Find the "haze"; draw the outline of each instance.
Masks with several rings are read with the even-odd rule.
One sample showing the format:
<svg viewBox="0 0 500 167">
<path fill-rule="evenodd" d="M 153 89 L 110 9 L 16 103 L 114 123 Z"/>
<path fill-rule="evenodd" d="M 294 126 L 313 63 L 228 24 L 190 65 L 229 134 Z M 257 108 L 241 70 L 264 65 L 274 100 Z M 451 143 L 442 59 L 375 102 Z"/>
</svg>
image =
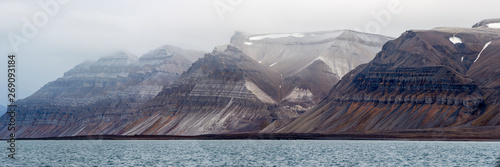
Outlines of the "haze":
<svg viewBox="0 0 500 167">
<path fill-rule="evenodd" d="M 2 0 L 0 4 L 0 54 L 4 57 L 0 64 L 0 69 L 7 69 L 7 53 L 15 52 L 18 57 L 17 98 L 24 98 L 30 95 L 47 83 L 63 76 L 63 73 L 85 60 L 93 60 L 119 50 L 125 50 L 139 56 L 164 44 L 168 44 L 188 49 L 194 49 L 209 52 L 216 46 L 229 43 L 230 38 L 236 30 L 254 34 L 271 33 L 305 32 L 344 29 L 350 29 L 396 37 L 405 31 L 411 29 L 430 29 L 436 27 L 470 27 L 475 23 L 484 19 L 500 17 L 498 13 L 499 2 L 492 0 L 468 1 L 436 0 L 330 0 L 195 0 L 113 0 L 101 1 L 67 0 L 58 2 L 54 0 Z M 40 12 L 44 12 L 48 17 L 46 24 L 36 27 L 37 31 L 31 38 L 22 35 L 26 21 L 33 22 L 33 16 L 40 16 Z M 8 104 L 7 95 L 7 72 L 0 74 L 1 79 L 0 104 Z M 53 1 L 59 5 L 59 9 L 49 8 L 56 13 L 46 13 L 38 2 L 46 3 Z M 27 40 L 13 48 L 9 34 L 16 34 Z M 38 21 L 42 22 L 44 18 L 38 17 Z"/>
</svg>

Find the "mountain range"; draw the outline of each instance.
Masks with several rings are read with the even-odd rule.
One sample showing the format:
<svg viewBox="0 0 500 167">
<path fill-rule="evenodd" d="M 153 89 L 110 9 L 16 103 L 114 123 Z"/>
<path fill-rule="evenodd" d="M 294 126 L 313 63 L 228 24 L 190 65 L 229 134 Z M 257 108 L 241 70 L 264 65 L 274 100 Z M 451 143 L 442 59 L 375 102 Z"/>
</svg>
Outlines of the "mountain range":
<svg viewBox="0 0 500 167">
<path fill-rule="evenodd" d="M 90 61 L 79 64 L 65 73 L 63 77 L 48 83 L 32 95 L 26 98 L 17 101 L 16 126 L 16 136 L 21 137 L 38 137 L 67 136 L 97 134 L 109 134 L 115 129 L 119 129 L 141 106 L 145 102 L 151 99 L 167 85 L 179 77 L 183 72 L 189 68 L 192 62 L 186 58 L 196 59 L 202 56 L 203 52 L 182 49 L 172 46 L 165 45 L 149 52 L 139 58 L 127 52 L 118 52 L 101 58 L 94 62 Z M 2 123 L 1 134 L 7 134 L 6 124 Z M 2 121 L 6 120 L 7 115 L 3 115 Z"/>
<path fill-rule="evenodd" d="M 182 49 L 166 45 L 151 51 L 138 58 L 126 52 L 120 52 L 100 59 L 94 62 L 84 62 L 65 73 L 63 77 L 49 83 L 32 95 L 17 102 L 19 127 L 16 136 L 27 138 L 108 135 L 128 136 L 139 135 L 163 135 L 184 136 L 242 134 L 258 134 L 377 135 L 399 137 L 453 136 L 457 138 L 475 136 L 486 138 L 499 138 L 500 126 L 500 61 L 498 52 L 500 41 L 500 19 L 490 19 L 479 22 L 471 28 L 458 28 L 440 27 L 429 30 L 408 30 L 396 39 L 384 36 L 345 30 L 299 33 L 255 34 L 235 33 L 228 44 L 216 47 L 209 53 Z M 0 134 L 5 134 L 6 128 L 4 122 L 0 127 Z"/>
<path fill-rule="evenodd" d="M 499 106 L 500 78 L 500 55 L 498 51 L 500 42 L 500 28 L 492 28 L 491 24 L 498 24 L 498 20 L 487 20 L 479 23 L 470 28 L 437 28 L 430 30 L 409 30 L 396 39 L 386 43 L 383 48 L 370 63 L 358 67 L 346 75 L 332 90 L 327 98 L 314 108 L 276 132 L 281 133 L 311 133 L 332 134 L 346 132 L 359 132 L 382 133 L 413 130 L 446 131 L 463 128 L 476 128 L 477 134 L 486 129 L 497 129 L 500 124 Z M 499 137 L 497 133 L 489 136 Z"/>
</svg>

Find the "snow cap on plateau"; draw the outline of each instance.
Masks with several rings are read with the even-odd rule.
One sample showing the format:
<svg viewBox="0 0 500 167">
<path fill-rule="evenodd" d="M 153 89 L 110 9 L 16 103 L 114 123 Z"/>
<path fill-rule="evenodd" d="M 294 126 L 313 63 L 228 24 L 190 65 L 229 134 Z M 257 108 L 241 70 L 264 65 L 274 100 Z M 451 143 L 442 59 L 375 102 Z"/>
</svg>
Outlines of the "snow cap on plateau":
<svg viewBox="0 0 500 167">
<path fill-rule="evenodd" d="M 274 39 L 278 38 L 291 37 L 289 36 L 299 38 L 306 36 L 304 34 L 298 33 L 292 33 L 290 34 L 272 34 L 256 36 L 251 37 L 248 39 L 253 41 L 256 40 L 261 40 L 267 38 Z"/>
</svg>

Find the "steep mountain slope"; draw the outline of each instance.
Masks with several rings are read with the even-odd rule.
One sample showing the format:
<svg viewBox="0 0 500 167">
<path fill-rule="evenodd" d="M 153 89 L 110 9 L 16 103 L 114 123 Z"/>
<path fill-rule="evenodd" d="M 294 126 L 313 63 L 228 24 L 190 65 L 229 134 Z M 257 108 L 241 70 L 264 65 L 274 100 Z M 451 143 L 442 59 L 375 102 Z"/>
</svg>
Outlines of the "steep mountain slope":
<svg viewBox="0 0 500 167">
<path fill-rule="evenodd" d="M 184 57 L 183 52 L 179 52 L 178 48 L 166 45 L 150 52 L 139 58 L 127 53 L 121 52 L 102 58 L 95 62 L 85 62 L 66 72 L 63 77 L 47 84 L 32 95 L 15 103 L 18 105 L 16 119 L 18 124 L 16 137 L 32 137 L 65 136 L 101 134 L 117 134 L 113 132 L 122 128 L 142 104 L 154 97 L 167 85 L 172 82 L 191 66 L 191 62 Z M 7 129 L 2 126 L 8 125 L 2 122 L 0 126 L 0 134 L 4 135 Z M 185 51 L 192 54 L 186 56 L 194 57 L 196 51 Z M 204 53 L 198 51 L 198 58 Z M 7 120 L 5 114 L 0 120 Z"/>
<path fill-rule="evenodd" d="M 271 107 L 279 98 L 278 88 L 281 79 L 278 73 L 256 62 L 229 44 L 223 52 L 214 51 L 198 61 L 172 85 L 162 91 L 153 99 L 146 104 L 136 117 L 137 119 L 123 130 L 124 135 L 190 135 L 245 132 L 256 132 L 269 124 L 273 119 Z"/>
<path fill-rule="evenodd" d="M 467 76 L 471 77 L 481 90 L 484 96 L 485 103 L 486 105 L 483 114 L 472 122 L 472 126 L 500 126 L 500 39 L 495 39 L 490 42 L 488 46 L 482 47 L 484 48 L 481 53 L 479 58 L 474 63 L 467 72 Z"/>
<path fill-rule="evenodd" d="M 498 55 L 500 33 L 499 29 L 481 26 L 484 23 L 492 25 L 490 20 L 477 24 L 472 28 L 436 28 L 432 30 L 420 31 L 413 30 L 405 32 L 398 38 L 385 44 L 382 50 L 370 63 L 360 66 L 343 77 L 341 81 L 333 88 L 328 97 L 315 107 L 301 116 L 285 127 L 275 131 L 279 133 L 322 133 L 329 134 L 343 132 L 364 132 L 387 131 L 482 125 L 486 126 L 499 125 L 499 114 L 498 102 L 500 83 L 498 79 Z"/>
</svg>

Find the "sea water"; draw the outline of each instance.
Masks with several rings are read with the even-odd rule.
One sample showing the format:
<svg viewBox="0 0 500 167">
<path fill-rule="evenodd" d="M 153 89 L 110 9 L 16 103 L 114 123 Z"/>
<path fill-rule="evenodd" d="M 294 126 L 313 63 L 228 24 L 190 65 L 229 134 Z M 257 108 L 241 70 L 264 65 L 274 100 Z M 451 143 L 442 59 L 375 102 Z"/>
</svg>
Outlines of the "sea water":
<svg viewBox="0 0 500 167">
<path fill-rule="evenodd" d="M 0 166 L 498 166 L 500 159 L 500 142 L 466 142 L 444 141 L 389 141 L 355 140 L 351 141 L 343 140 L 44 140 L 25 140 L 16 142 L 16 159 L 7 158 L 7 151 L 4 147 L 0 161 Z M 3 145 L 7 148 L 7 143 L 2 141 Z"/>
</svg>

